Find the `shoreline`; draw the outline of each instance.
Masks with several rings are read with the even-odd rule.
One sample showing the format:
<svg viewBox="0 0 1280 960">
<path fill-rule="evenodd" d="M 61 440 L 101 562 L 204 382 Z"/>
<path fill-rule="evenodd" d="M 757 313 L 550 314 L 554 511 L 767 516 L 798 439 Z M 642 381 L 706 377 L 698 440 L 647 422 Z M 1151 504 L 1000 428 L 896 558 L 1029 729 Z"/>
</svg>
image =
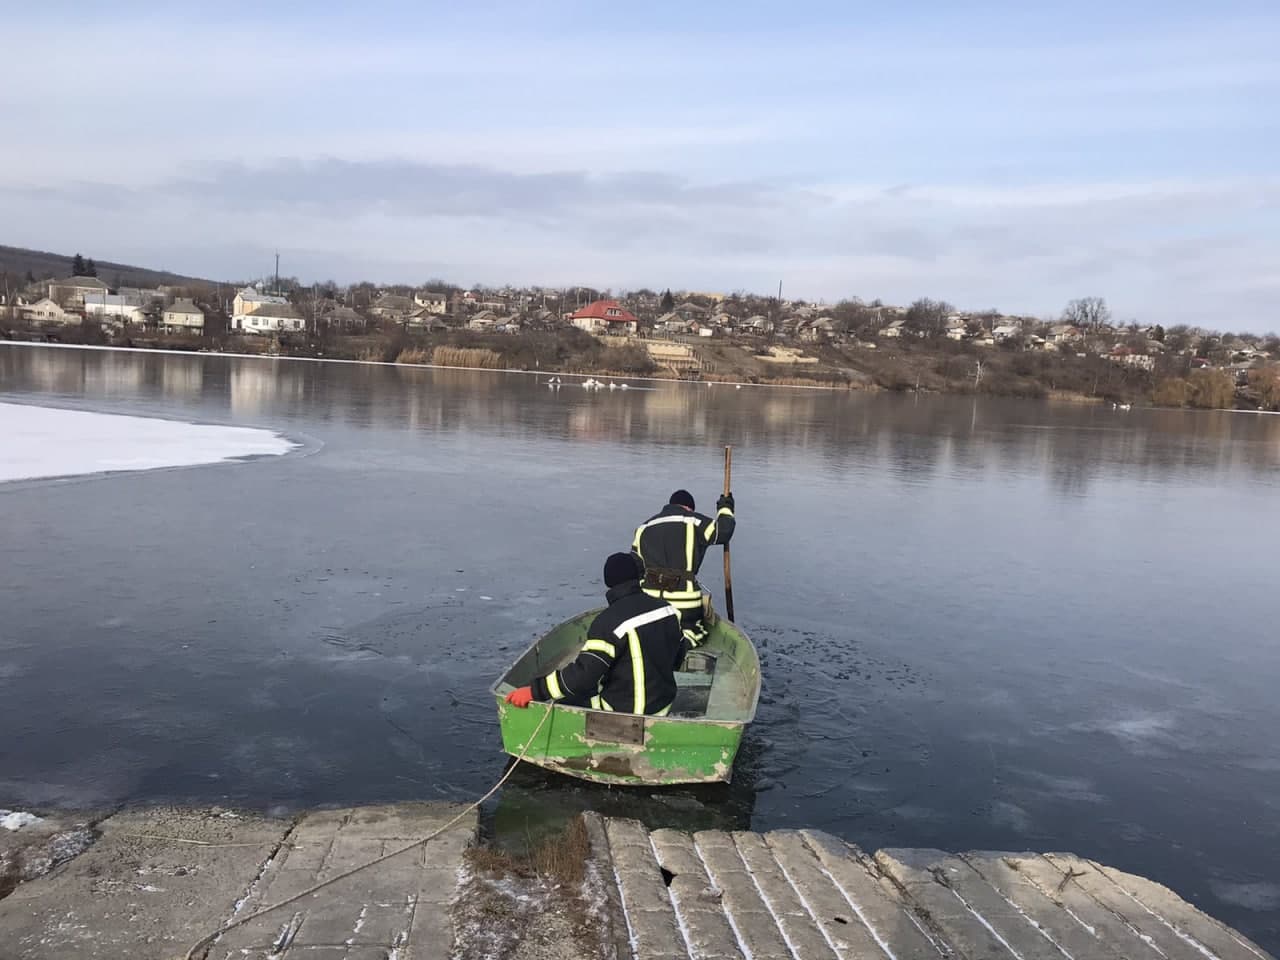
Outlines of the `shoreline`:
<svg viewBox="0 0 1280 960">
<path fill-rule="evenodd" d="M 133 347 L 93 344 L 53 343 L 0 339 L 0 346 L 154 354 L 190 357 L 211 356 L 215 357 L 269 361 L 289 361 L 362 365 L 406 369 L 457 370 L 494 374 L 511 374 L 531 376 L 575 377 L 583 381 L 603 376 L 615 379 L 626 376 L 628 382 L 661 383 L 812 390 L 870 392 L 863 388 L 838 385 L 761 383 L 744 380 L 727 380 L 715 379 L 693 380 L 676 377 L 661 377 L 637 375 L 622 375 L 601 371 L 589 373 L 573 373 L 554 370 L 534 370 L 462 366 L 339 358 L 298 356 L 283 354 L 260 354 L 207 350 L 189 351 L 166 348 Z"/>
</svg>

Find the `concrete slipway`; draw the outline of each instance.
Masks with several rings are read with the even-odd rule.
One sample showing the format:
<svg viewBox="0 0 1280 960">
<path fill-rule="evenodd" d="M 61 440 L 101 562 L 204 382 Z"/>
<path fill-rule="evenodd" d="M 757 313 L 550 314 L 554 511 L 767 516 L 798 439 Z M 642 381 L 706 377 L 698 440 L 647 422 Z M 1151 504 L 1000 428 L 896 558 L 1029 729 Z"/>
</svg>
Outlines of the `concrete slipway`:
<svg viewBox="0 0 1280 960">
<path fill-rule="evenodd" d="M 949 854 L 935 850 L 886 849 L 872 855 L 827 834 L 808 830 L 760 833 L 649 831 L 636 821 L 586 818 L 590 850 L 581 923 L 535 946 L 488 936 L 482 925 L 508 926 L 500 913 L 464 911 L 458 891 L 473 891 L 474 867 L 466 852 L 478 829 L 474 811 L 426 844 L 412 845 L 436 832 L 465 809 L 441 804 L 404 804 L 314 812 L 289 821 L 214 811 L 154 809 L 116 813 L 93 826 L 96 840 L 86 851 L 17 888 L 0 903 L 0 959 L 7 960 L 85 959 L 178 960 L 205 935 L 379 856 L 404 850 L 377 866 L 354 874 L 233 930 L 194 955 L 225 960 L 436 960 L 477 956 L 642 958 L 646 960 L 934 960 L 938 958 L 1015 958 L 1019 960 L 1271 960 L 1263 950 L 1156 883 L 1066 854 L 990 853 Z M 36 830 L 22 855 L 9 837 L 9 857 L 35 862 L 56 838 Z"/>
</svg>

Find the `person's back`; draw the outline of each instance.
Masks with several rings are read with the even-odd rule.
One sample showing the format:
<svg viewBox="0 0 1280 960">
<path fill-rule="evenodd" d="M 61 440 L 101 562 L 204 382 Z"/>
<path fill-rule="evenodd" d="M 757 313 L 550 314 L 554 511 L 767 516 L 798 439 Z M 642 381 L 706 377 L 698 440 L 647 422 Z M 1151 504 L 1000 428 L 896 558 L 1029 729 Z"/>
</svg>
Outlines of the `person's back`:
<svg viewBox="0 0 1280 960">
<path fill-rule="evenodd" d="M 695 645 L 706 635 L 703 625 L 703 591 L 696 579 L 708 547 L 714 544 L 727 544 L 733 535 L 736 524 L 732 494 L 721 496 L 717 503 L 717 516 L 712 518 L 696 512 L 693 498 L 687 491 L 677 490 L 671 497 L 667 506 L 636 529 L 633 541 L 633 551 L 640 559 L 645 569 L 643 589 L 650 597 L 667 602 L 679 610 L 687 638 Z"/>
<path fill-rule="evenodd" d="M 636 713 L 665 714 L 676 696 L 675 670 L 682 656 L 684 643 L 679 614 L 669 603 L 643 593 L 638 577 L 609 590 L 610 606 L 596 617 L 588 631 L 587 649 L 606 645 L 613 647 L 614 663 L 603 682 L 600 694 L 592 706 L 601 709 Z"/>
<path fill-rule="evenodd" d="M 646 595 L 639 584 L 640 569 L 636 558 L 629 554 L 614 554 L 604 565 L 609 607 L 594 618 L 579 656 L 571 664 L 510 693 L 506 701 L 523 708 L 532 700 L 548 701 L 609 711 L 662 715 L 668 711 L 676 695 L 675 671 L 685 649 L 679 614 L 669 603 Z"/>
</svg>

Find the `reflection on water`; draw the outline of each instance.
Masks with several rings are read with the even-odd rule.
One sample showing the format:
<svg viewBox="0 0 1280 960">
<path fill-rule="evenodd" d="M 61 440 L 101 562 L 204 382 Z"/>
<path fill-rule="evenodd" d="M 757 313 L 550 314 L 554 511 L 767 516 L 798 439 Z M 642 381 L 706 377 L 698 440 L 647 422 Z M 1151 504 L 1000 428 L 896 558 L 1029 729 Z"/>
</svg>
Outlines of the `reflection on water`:
<svg viewBox="0 0 1280 960">
<path fill-rule="evenodd" d="M 211 416 L 332 421 L 358 426 L 408 427 L 433 432 L 483 432 L 505 437 L 557 435 L 585 441 L 611 441 L 623 436 L 638 443 L 701 444 L 709 437 L 757 449 L 794 448 L 822 456 L 824 466 L 838 468 L 873 458 L 886 461 L 899 481 L 919 483 L 936 473 L 969 475 L 1043 470 L 1064 493 L 1083 493 L 1093 479 L 1120 466 L 1130 475 L 1158 481 L 1188 473 L 1225 474 L 1244 467 L 1268 476 L 1280 465 L 1280 417 L 1156 410 L 1121 413 L 1105 405 L 1021 404 L 988 399 L 880 396 L 859 393 L 636 382 L 629 391 L 586 392 L 572 383 L 542 395 L 546 377 L 379 365 L 319 363 L 269 358 L 244 359 L 109 351 L 77 351 L 12 347 L 0 349 L 0 387 L 15 391 L 36 391 L 87 400 L 160 400 Z"/>
<path fill-rule="evenodd" d="M 480 795 L 505 769 L 487 686 L 538 633 L 600 602 L 599 563 L 677 486 L 710 503 L 721 484 L 720 444 L 733 443 L 740 524 L 733 557 L 739 619 L 759 646 L 765 686 L 730 786 L 635 791 L 594 787 L 523 768 L 485 812 L 489 829 L 509 839 L 552 831 L 568 812 L 588 806 L 671 826 L 824 827 L 861 844 L 976 849 L 1070 849 L 1161 880 L 1275 950 L 1280 934 L 1266 891 L 1280 859 L 1280 648 L 1272 630 L 1280 418 L 954 398 L 668 384 L 598 394 L 524 375 L 279 360 L 0 346 L 0 391 L 9 399 L 267 426 L 314 439 L 315 455 L 0 490 L 0 729 L 5 730 L 0 805 L 84 805 L 163 799 L 268 807 Z M 707 586 L 719 592 L 718 562 L 708 564 Z"/>
</svg>

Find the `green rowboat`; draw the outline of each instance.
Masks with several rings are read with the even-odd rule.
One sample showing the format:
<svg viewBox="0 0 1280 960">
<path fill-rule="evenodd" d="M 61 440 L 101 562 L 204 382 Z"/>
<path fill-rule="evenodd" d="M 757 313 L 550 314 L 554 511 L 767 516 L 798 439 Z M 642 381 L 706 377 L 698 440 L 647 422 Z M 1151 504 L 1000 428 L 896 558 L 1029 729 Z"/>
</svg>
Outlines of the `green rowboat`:
<svg viewBox="0 0 1280 960">
<path fill-rule="evenodd" d="M 719 619 L 702 645 L 689 654 L 676 676 L 678 693 L 669 713 L 662 717 L 599 711 L 586 708 L 556 706 L 551 717 L 538 729 L 551 704 L 536 702 L 519 709 L 504 702 L 510 691 L 571 662 L 582 649 L 591 622 L 599 611 L 590 611 L 559 625 L 533 644 L 493 687 L 505 751 L 530 763 L 585 780 L 622 785 L 642 785 L 728 782 L 744 729 L 754 719 L 761 682 L 758 655 L 747 635 L 726 619 Z"/>
</svg>

